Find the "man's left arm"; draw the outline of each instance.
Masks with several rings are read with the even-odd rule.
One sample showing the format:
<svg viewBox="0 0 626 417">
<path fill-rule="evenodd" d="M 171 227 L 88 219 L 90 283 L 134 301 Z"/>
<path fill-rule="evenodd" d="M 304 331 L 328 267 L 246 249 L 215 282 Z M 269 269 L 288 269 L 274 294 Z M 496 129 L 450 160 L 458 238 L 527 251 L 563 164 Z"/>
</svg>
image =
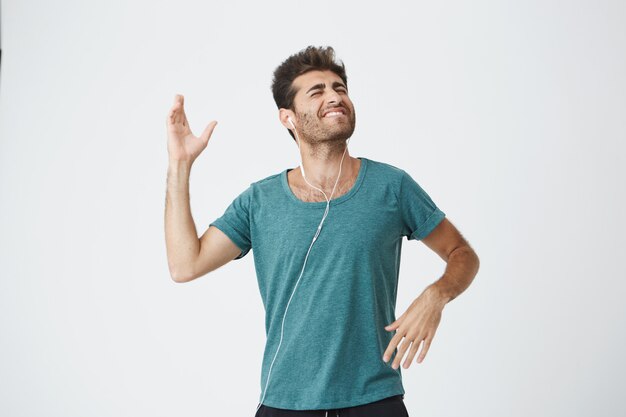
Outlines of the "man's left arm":
<svg viewBox="0 0 626 417">
<path fill-rule="evenodd" d="M 429 235 L 422 239 L 422 242 L 441 257 L 447 264 L 444 274 L 440 279 L 429 286 L 427 290 L 437 293 L 436 297 L 439 297 L 445 304 L 455 298 L 469 287 L 479 268 L 479 258 L 460 233 L 448 219 L 444 218 L 440 223 Z"/>
<path fill-rule="evenodd" d="M 469 286 L 479 269 L 479 258 L 460 233 L 448 219 L 444 218 L 440 223 L 422 242 L 441 257 L 447 264 L 444 274 L 440 279 L 429 285 L 396 321 L 384 328 L 388 331 L 393 331 L 397 329 L 384 354 L 383 361 L 388 361 L 398 345 L 402 342 L 395 356 L 392 366 L 396 370 L 408 349 L 409 353 L 403 365 L 404 369 L 409 367 L 422 341 L 424 341 L 417 363 L 421 363 L 427 352 L 439 324 L 444 306 L 459 295 Z"/>
</svg>

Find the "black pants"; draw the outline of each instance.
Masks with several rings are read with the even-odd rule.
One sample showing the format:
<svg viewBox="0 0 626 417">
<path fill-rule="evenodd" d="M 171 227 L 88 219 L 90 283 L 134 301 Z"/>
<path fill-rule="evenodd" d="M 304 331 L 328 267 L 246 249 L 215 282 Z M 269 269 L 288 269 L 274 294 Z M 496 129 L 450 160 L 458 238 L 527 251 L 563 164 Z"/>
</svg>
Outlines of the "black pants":
<svg viewBox="0 0 626 417">
<path fill-rule="evenodd" d="M 261 405 L 254 417 L 351 417 L 409 417 L 408 412 L 403 401 L 404 395 L 397 395 L 380 400 L 374 402 L 352 407 L 329 410 L 294 410 L 282 409 Z"/>
</svg>

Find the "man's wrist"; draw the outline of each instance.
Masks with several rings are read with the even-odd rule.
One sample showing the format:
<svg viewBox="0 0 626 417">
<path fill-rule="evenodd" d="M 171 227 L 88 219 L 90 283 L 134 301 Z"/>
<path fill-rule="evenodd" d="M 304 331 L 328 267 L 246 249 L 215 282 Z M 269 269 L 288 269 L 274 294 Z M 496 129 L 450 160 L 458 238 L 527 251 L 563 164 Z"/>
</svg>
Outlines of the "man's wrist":
<svg viewBox="0 0 626 417">
<path fill-rule="evenodd" d="M 430 293 L 428 294 L 435 299 L 443 308 L 453 297 L 445 291 L 445 289 L 439 284 L 439 280 L 427 287 L 426 291 Z"/>
<path fill-rule="evenodd" d="M 170 159 L 169 161 L 168 170 L 173 171 L 181 171 L 190 172 L 193 161 L 182 160 L 178 160 Z"/>
</svg>

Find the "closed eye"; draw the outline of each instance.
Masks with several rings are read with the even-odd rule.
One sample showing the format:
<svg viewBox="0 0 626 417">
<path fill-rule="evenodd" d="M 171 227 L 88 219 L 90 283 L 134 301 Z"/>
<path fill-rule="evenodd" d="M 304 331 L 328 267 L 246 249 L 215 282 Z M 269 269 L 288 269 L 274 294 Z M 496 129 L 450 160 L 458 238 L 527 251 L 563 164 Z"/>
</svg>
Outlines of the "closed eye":
<svg viewBox="0 0 626 417">
<path fill-rule="evenodd" d="M 347 90 L 343 88 L 339 88 L 335 90 L 340 93 L 347 94 Z M 310 94 L 311 97 L 315 96 L 322 93 L 320 92 L 322 91 L 316 91 Z"/>
</svg>

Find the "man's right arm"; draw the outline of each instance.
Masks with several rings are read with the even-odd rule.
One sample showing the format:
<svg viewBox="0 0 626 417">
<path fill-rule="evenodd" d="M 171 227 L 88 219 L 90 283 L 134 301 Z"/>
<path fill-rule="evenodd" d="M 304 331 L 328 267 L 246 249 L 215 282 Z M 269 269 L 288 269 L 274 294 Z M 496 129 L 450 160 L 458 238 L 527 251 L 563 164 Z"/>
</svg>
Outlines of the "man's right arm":
<svg viewBox="0 0 626 417">
<path fill-rule="evenodd" d="M 188 282 L 222 266 L 239 255 L 240 250 L 221 230 L 211 226 L 199 240 L 191 213 L 189 197 L 189 181 L 192 164 L 201 152 L 206 148 L 217 121 L 211 121 L 199 137 L 193 135 L 184 111 L 184 96 L 177 94 L 166 119 L 169 161 L 167 180 L 165 216 L 165 230 L 168 264 L 171 277 L 175 282 Z"/>
<path fill-rule="evenodd" d="M 189 195 L 189 183 L 191 163 L 183 161 L 171 161 L 168 169 L 165 216 L 165 229 L 168 263 L 170 274 L 173 280 L 180 283 L 193 280 L 224 265 L 239 255 L 241 251 L 224 233 L 214 226 L 209 227 L 199 240 L 194 221 L 191 214 Z"/>
</svg>

